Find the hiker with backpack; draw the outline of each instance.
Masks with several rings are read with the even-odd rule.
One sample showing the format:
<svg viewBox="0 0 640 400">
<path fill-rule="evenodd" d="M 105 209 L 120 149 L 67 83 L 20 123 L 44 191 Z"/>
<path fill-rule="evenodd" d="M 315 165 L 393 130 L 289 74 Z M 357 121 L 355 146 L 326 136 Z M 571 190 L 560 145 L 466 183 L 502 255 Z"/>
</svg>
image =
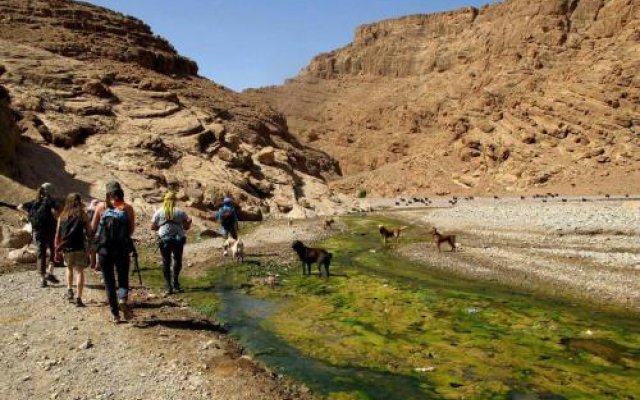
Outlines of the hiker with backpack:
<svg viewBox="0 0 640 400">
<path fill-rule="evenodd" d="M 218 211 L 216 215 L 217 220 L 221 223 L 224 238 L 227 239 L 230 235 L 234 240 L 238 240 L 238 221 L 239 219 L 236 211 L 233 205 L 233 201 L 230 197 L 225 197 L 223 201 L 223 205 Z M 226 248 L 224 252 L 225 257 L 229 254 Z"/>
<path fill-rule="evenodd" d="M 130 255 L 133 249 L 133 243 L 131 237 L 135 229 L 135 214 L 132 206 L 124 202 L 124 193 L 119 183 L 114 181 L 106 184 L 106 200 L 97 206 L 91 226 L 91 230 L 96 232 L 96 246 L 99 264 L 102 270 L 108 301 L 113 317 L 113 322 L 120 323 L 120 311 L 126 320 L 132 319 L 132 312 L 128 300 Z"/>
<path fill-rule="evenodd" d="M 41 287 L 47 287 L 49 282 L 56 284 L 60 282 L 53 273 L 55 264 L 55 239 L 57 204 L 53 199 L 51 194 L 53 187 L 50 183 L 44 183 L 38 190 L 36 200 L 18 205 L 18 209 L 27 215 L 32 228 L 32 235 L 36 242 L 37 252 L 37 257 L 41 279 Z M 47 250 L 49 250 L 49 264 L 47 261 Z M 47 264 L 49 267 L 47 272 Z"/>
<path fill-rule="evenodd" d="M 71 302 L 75 302 L 76 307 L 84 307 L 82 300 L 85 279 L 84 274 L 84 270 L 87 265 L 88 261 L 86 249 L 86 245 L 91 235 L 90 221 L 85 211 L 80 194 L 76 193 L 70 193 L 66 199 L 63 210 L 60 214 L 56 231 L 56 240 L 58 252 L 62 253 L 63 262 L 66 267 L 67 299 Z M 73 283 L 74 279 L 74 271 L 76 276 L 77 295 L 74 299 Z"/>
<path fill-rule="evenodd" d="M 175 192 L 169 191 L 164 195 L 163 207 L 157 210 L 153 215 L 151 229 L 158 232 L 158 245 L 162 257 L 163 267 L 163 273 L 166 285 L 167 294 L 183 291 L 179 282 L 179 276 L 182 266 L 182 259 L 184 246 L 186 242 L 185 231 L 190 229 L 192 221 L 184 210 L 175 206 L 176 200 L 176 196 Z M 172 255 L 173 257 L 173 276 L 171 268 Z"/>
</svg>

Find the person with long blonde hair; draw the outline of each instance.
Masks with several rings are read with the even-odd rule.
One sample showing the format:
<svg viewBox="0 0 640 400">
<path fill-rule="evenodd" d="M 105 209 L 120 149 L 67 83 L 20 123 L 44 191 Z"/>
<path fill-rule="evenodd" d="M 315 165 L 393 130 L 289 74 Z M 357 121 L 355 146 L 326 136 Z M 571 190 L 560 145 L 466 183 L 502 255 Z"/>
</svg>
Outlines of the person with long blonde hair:
<svg viewBox="0 0 640 400">
<path fill-rule="evenodd" d="M 157 210 L 153 216 L 151 229 L 158 232 L 158 245 L 162 256 L 163 266 L 163 273 L 165 280 L 167 292 L 169 294 L 183 291 L 179 282 L 179 275 L 182 268 L 182 259 L 184 246 L 186 242 L 185 231 L 190 228 L 192 221 L 185 211 L 176 206 L 176 195 L 174 191 L 169 191 L 164 195 L 163 207 Z M 173 255 L 173 272 L 171 269 Z"/>
<path fill-rule="evenodd" d="M 90 222 L 85 212 L 84 206 L 80 194 L 76 193 L 71 193 L 66 198 L 63 210 L 60 214 L 56 231 L 56 243 L 58 243 L 57 250 L 62 253 L 64 264 L 66 268 L 67 299 L 78 307 L 85 307 L 82 297 L 85 279 L 84 274 L 84 270 L 88 263 L 86 244 L 91 236 L 91 231 Z M 74 285 L 74 274 L 77 291 L 77 295 L 74 299 L 73 283 Z"/>
</svg>

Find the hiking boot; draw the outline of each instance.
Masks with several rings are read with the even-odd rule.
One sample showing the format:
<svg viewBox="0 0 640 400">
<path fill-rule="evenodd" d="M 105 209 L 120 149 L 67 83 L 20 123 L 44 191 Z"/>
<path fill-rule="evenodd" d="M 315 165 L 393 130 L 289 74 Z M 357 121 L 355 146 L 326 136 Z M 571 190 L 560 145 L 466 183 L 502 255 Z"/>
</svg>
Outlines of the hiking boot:
<svg viewBox="0 0 640 400">
<path fill-rule="evenodd" d="M 72 302 L 74 299 L 74 294 L 73 289 L 68 289 L 67 292 L 67 296 L 66 296 L 68 301 Z"/>
<path fill-rule="evenodd" d="M 54 284 L 58 284 L 60 282 L 58 278 L 56 278 L 54 274 L 48 273 L 45 277 L 46 280 Z"/>
<path fill-rule="evenodd" d="M 127 302 L 125 301 L 120 301 L 119 304 L 119 310 L 123 313 L 124 319 L 128 321 L 129 320 L 133 318 L 133 314 L 131 308 Z"/>
<path fill-rule="evenodd" d="M 41 288 L 45 288 L 48 287 L 48 283 L 46 279 L 44 278 L 42 278 L 40 286 Z"/>
<path fill-rule="evenodd" d="M 174 286 L 174 290 L 176 293 L 180 293 L 184 292 L 184 290 L 179 284 L 175 284 Z"/>
<path fill-rule="evenodd" d="M 111 321 L 116 324 L 118 324 L 122 321 L 121 320 L 119 315 L 112 315 L 112 317 Z"/>
<path fill-rule="evenodd" d="M 75 303 L 76 307 L 86 307 L 86 306 L 81 299 L 82 298 L 76 298 Z"/>
</svg>

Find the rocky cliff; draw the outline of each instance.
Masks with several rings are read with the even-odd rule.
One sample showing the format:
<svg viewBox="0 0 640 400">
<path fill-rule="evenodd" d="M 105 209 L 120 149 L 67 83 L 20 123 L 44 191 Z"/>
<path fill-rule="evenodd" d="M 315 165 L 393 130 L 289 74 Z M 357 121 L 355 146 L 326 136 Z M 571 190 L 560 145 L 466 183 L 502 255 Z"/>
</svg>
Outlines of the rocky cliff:
<svg viewBox="0 0 640 400">
<path fill-rule="evenodd" d="M 57 183 L 61 191 L 78 190 L 87 195 L 102 197 L 103 182 L 114 178 L 121 181 L 140 208 L 149 210 L 161 200 L 162 192 L 169 187 L 179 190 L 179 197 L 205 217 L 208 210 L 217 206 L 224 195 L 232 195 L 242 204 L 245 218 L 259 219 L 267 213 L 301 215 L 332 211 L 336 197 L 329 198 L 324 180 L 340 174 L 336 162 L 324 153 L 302 145 L 290 134 L 284 117 L 264 102 L 242 96 L 197 75 L 197 64 L 177 54 L 168 42 L 156 36 L 139 20 L 86 4 L 69 1 L 31 1 L 11 0 L 0 2 L 0 64 L 5 71 L 0 80 L 12 98 L 22 139 L 17 149 L 18 180 L 33 188 L 44 179 Z"/>
<path fill-rule="evenodd" d="M 351 193 L 362 188 L 379 195 L 422 193 L 542 192 L 555 190 L 569 192 L 639 191 L 640 172 L 640 0 L 557 0 L 541 1 L 509 0 L 495 5 L 430 15 L 416 15 L 360 26 L 351 45 L 316 57 L 301 74 L 284 85 L 250 91 L 251 97 L 266 99 L 286 115 L 291 130 L 301 141 L 330 152 L 339 162 L 345 177 L 332 182 L 335 187 Z"/>
<path fill-rule="evenodd" d="M 16 117 L 15 112 L 11 109 L 10 104 L 11 100 L 8 92 L 4 87 L 0 85 L 0 174 L 12 176 L 15 172 L 15 158 L 17 145 L 20 133 L 16 124 Z"/>
</svg>

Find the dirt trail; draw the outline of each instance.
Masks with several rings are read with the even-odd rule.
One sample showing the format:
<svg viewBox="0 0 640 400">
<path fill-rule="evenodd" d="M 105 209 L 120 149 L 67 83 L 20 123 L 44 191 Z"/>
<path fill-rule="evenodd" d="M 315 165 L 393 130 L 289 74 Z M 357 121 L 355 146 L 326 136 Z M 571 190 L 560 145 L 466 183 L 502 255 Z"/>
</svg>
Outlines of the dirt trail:
<svg viewBox="0 0 640 400">
<path fill-rule="evenodd" d="M 464 204 L 448 209 L 403 212 L 395 214 L 414 223 L 437 226 L 441 232 L 458 234 L 459 250 L 453 254 L 445 243 L 442 253 L 438 253 L 430 238 L 428 242 L 406 246 L 400 250 L 403 254 L 439 269 L 472 278 L 494 281 L 516 287 L 531 288 L 555 295 L 572 295 L 601 304 L 621 306 L 640 313 L 640 203 L 625 201 L 582 204 L 515 202 Z"/>
<path fill-rule="evenodd" d="M 236 399 L 306 399 L 311 395 L 302 393 L 307 390 L 290 384 L 286 380 L 259 366 L 248 357 L 224 334 L 218 325 L 203 320 L 177 301 L 162 298 L 134 289 L 135 321 L 116 325 L 109 322 L 109 311 L 103 302 L 104 294 L 97 275 L 89 272 L 89 288 L 85 296 L 86 308 L 77 308 L 64 300 L 65 288 L 61 285 L 44 289 L 38 288 L 36 271 L 0 275 L 0 343 L 3 353 L 0 363 L 4 384 L 0 386 L 0 399 L 198 399 L 213 398 Z"/>
<path fill-rule="evenodd" d="M 6 385 L 0 385 L 0 398 L 25 399 L 199 399 L 210 398 L 239 399 L 305 399 L 313 397 L 304 386 L 298 386 L 255 363 L 225 333 L 223 328 L 203 319 L 177 300 L 158 296 L 145 290 L 132 290 L 136 318 L 130 323 L 115 325 L 110 322 L 99 275 L 88 270 L 88 288 L 84 297 L 87 308 L 77 308 L 63 299 L 67 289 L 62 285 L 41 290 L 35 270 L 0 275 L 0 344 L 5 352 L 0 365 Z M 312 241 L 325 233 L 313 219 L 288 224 L 285 220 L 262 225 L 243 237 L 249 254 L 270 252 L 269 256 L 287 257 L 287 249 L 293 239 Z M 184 261 L 205 263 L 210 266 L 221 260 L 220 251 L 223 239 L 211 239 L 187 245 Z M 187 269 L 186 274 L 200 272 L 200 268 Z M 58 276 L 62 279 L 63 269 L 57 269 Z"/>
</svg>

